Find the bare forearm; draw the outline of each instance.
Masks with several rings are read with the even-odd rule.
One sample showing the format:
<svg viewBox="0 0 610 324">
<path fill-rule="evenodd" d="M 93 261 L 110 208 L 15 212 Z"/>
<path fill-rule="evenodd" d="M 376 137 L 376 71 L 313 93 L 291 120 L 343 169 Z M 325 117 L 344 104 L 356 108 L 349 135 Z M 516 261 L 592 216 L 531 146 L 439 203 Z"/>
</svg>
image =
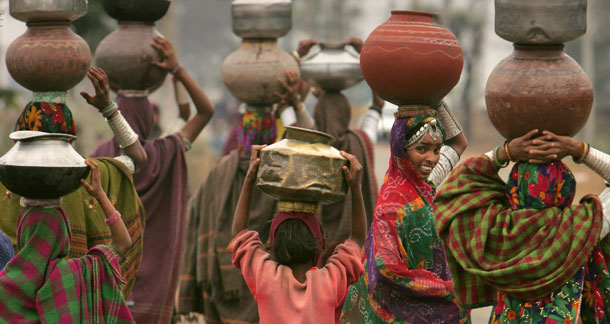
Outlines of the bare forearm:
<svg viewBox="0 0 610 324">
<path fill-rule="evenodd" d="M 245 181 L 240 194 L 240 196 L 237 205 L 232 226 L 232 236 L 236 235 L 243 230 L 247 229 L 248 227 L 249 212 L 253 186 L 253 182 Z"/>
<path fill-rule="evenodd" d="M 458 135 L 445 141 L 445 145 L 449 145 L 450 146 L 460 155 L 464 152 L 468 144 L 467 138 L 466 137 L 462 131 Z"/>
<path fill-rule="evenodd" d="M 145 165 L 147 161 L 147 155 L 140 142 L 141 141 L 136 141 L 136 142 L 129 146 L 123 149 L 126 155 L 130 157 L 134 162 L 138 168 L 139 168 Z"/>
<path fill-rule="evenodd" d="M 120 253 L 125 253 L 132 246 L 132 241 L 128 231 L 121 217 L 110 226 L 111 236 L 113 241 L 118 248 Z M 97 198 L 105 215 L 106 219 L 112 217 L 116 211 L 116 210 L 106 195 Z"/>
<path fill-rule="evenodd" d="M 191 77 L 184 68 L 180 68 L 176 74 L 176 78 L 184 85 L 195 105 L 197 113 L 191 120 L 189 120 L 182 130 L 188 139 L 193 142 L 209 121 L 211 119 L 214 112 L 214 107 L 212 103 L 204 92 L 199 86 Z"/>
<path fill-rule="evenodd" d="M 352 229 L 350 238 L 356 242 L 361 246 L 363 245 L 366 235 L 366 216 L 362 193 L 361 189 L 359 186 L 356 190 L 352 190 Z"/>
<path fill-rule="evenodd" d="M 188 120 L 190 116 L 190 105 L 187 103 L 183 104 L 179 104 L 178 106 L 179 110 L 179 117 L 185 121 L 185 122 L 188 121 Z"/>
</svg>

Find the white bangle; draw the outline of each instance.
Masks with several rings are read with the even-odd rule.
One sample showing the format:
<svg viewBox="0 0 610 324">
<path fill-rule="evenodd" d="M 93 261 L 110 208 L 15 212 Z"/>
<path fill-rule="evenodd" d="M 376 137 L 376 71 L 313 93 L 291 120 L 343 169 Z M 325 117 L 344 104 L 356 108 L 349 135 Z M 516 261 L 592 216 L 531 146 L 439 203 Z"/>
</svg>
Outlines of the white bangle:
<svg viewBox="0 0 610 324">
<path fill-rule="evenodd" d="M 136 134 L 122 115 L 120 111 L 117 111 L 110 119 L 106 119 L 117 140 L 121 148 L 127 147 L 135 143 L 138 139 L 138 135 Z"/>
<path fill-rule="evenodd" d="M 459 122 L 454 117 L 451 113 L 445 102 L 441 102 L 443 103 L 437 108 L 437 113 L 438 113 L 437 117 L 444 129 L 446 134 L 446 139 L 450 139 L 462 133 L 462 128 Z"/>
<path fill-rule="evenodd" d="M 599 175 L 606 181 L 610 181 L 610 155 L 609 155 L 594 148 L 590 147 L 584 158 L 583 163 Z"/>
</svg>

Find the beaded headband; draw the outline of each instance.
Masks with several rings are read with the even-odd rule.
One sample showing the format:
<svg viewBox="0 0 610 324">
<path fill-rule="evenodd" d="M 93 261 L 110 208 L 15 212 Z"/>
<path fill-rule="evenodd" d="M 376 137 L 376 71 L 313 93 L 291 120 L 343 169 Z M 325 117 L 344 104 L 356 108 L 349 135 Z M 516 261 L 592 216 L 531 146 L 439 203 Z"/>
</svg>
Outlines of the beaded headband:
<svg viewBox="0 0 610 324">
<path fill-rule="evenodd" d="M 419 143 L 425 136 L 426 132 L 435 140 L 439 137 L 443 136 L 440 128 L 438 127 L 436 118 L 431 120 L 431 121 L 425 124 L 410 138 L 408 140 L 405 145 L 405 148 L 408 148 L 415 144 Z"/>
</svg>

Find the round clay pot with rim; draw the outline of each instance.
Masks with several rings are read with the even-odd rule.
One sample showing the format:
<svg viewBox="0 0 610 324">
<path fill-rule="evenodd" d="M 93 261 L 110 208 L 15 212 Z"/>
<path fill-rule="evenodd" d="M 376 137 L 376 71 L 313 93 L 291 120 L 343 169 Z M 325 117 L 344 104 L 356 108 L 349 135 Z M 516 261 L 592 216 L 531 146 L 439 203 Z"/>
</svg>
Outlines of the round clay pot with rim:
<svg viewBox="0 0 610 324">
<path fill-rule="evenodd" d="M 162 18 L 168 12 L 171 2 L 168 0 L 101 0 L 103 8 L 108 15 L 119 21 L 127 21 L 154 22 Z"/>
<path fill-rule="evenodd" d="M 95 56 L 95 63 L 105 71 L 108 76 L 111 88 L 126 90 L 148 90 L 163 81 L 168 72 L 149 63 L 153 61 L 160 61 L 162 57 L 159 52 L 150 45 L 154 42 L 153 37 L 161 34 L 155 29 L 154 25 L 140 22 L 133 22 L 120 22 L 116 31 L 104 38 L 97 48 Z"/>
<path fill-rule="evenodd" d="M 11 43 L 6 53 L 6 65 L 11 76 L 21 85 L 30 90 L 38 92 L 53 91 L 65 91 L 75 86 L 86 76 L 91 63 L 91 54 L 88 44 L 78 35 L 71 31 L 69 22 L 38 22 L 36 23 L 28 23 L 28 28 L 26 32 Z"/>
<path fill-rule="evenodd" d="M 397 105 L 422 105 L 435 106 L 446 96 L 459 80 L 463 65 L 463 56 L 460 44 L 454 35 L 442 24 L 438 15 L 434 13 L 426 12 L 393 10 L 390 18 L 371 33 L 364 44 L 360 56 L 360 65 L 365 79 L 371 88 L 378 93 L 380 97 Z"/>
<path fill-rule="evenodd" d="M 559 44 L 571 41 L 583 35 L 586 31 L 586 18 L 587 0 L 495 0 L 495 28 L 496 34 L 508 41 L 521 44 Z"/>
<path fill-rule="evenodd" d="M 586 123 L 592 108 L 594 96 L 592 83 L 579 65 L 563 51 L 563 45 L 547 46 L 527 46 L 516 45 L 512 54 L 500 62 L 492 72 L 487 82 L 485 96 L 488 115 L 493 125 L 505 138 L 510 139 L 523 135 L 532 129 L 547 130 L 560 135 L 573 136 L 579 132 Z"/>
<path fill-rule="evenodd" d="M 241 47 L 226 58 L 222 67 L 222 78 L 225 85 L 234 96 L 240 100 L 250 105 L 257 106 L 267 106 L 278 102 L 279 98 L 273 92 L 281 92 L 285 91 L 278 81 L 279 77 L 285 80 L 285 72 L 290 71 L 295 73 L 300 76 L 299 66 L 293 56 L 279 48 L 275 39 L 254 40 L 248 39 L 244 39 Z"/>
</svg>

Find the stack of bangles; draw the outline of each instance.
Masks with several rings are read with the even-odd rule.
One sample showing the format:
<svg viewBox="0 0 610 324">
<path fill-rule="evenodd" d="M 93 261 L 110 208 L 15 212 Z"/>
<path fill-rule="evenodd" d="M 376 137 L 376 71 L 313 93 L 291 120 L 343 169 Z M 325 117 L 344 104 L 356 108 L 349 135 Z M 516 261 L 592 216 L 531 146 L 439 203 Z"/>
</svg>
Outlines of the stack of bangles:
<svg viewBox="0 0 610 324">
<path fill-rule="evenodd" d="M 508 139 L 504 144 L 503 146 L 498 146 L 494 151 L 493 157 L 495 162 L 498 166 L 503 168 L 504 167 L 508 166 L 509 162 L 515 162 L 511 156 L 509 152 L 509 145 L 510 141 Z M 500 163 L 497 156 L 500 149 L 504 149 L 506 155 L 508 159 L 504 163 Z"/>
<path fill-rule="evenodd" d="M 120 219 L 121 215 L 118 210 L 116 210 L 113 215 L 105 219 L 105 221 L 108 226 L 112 226 L 115 223 Z"/>
<path fill-rule="evenodd" d="M 582 151 L 581 156 L 577 159 L 574 160 L 575 163 L 579 163 L 579 164 L 583 162 L 589 153 L 590 145 L 584 142 L 582 142 Z"/>
<path fill-rule="evenodd" d="M 116 103 L 117 102 L 112 101 L 108 106 L 104 108 L 100 111 L 103 117 L 107 119 L 109 119 L 117 110 L 118 112 L 118 107 Z"/>
</svg>

